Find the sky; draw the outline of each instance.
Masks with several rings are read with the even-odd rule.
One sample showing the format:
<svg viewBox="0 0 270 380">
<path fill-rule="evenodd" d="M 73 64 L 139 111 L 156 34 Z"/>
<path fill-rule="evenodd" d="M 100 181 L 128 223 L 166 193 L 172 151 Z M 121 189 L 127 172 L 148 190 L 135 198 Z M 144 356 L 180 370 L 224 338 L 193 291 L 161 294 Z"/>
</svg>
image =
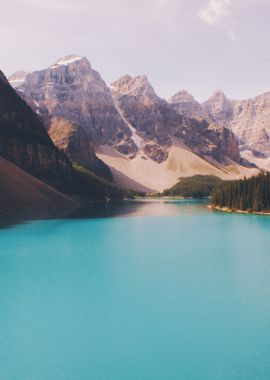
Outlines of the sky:
<svg viewBox="0 0 270 380">
<path fill-rule="evenodd" d="M 87 57 L 93 66 L 108 84 L 125 74 L 134 75 L 146 74 L 160 97 L 168 98 L 180 90 L 184 89 L 192 93 L 197 100 L 204 101 L 217 89 L 221 89 L 229 98 L 240 99 L 252 97 L 270 90 L 269 70 L 270 66 L 270 0 L 8 0 L 0 0 L 1 9 L 0 18 L 1 51 L 0 58 L 0 69 L 8 76 L 18 70 L 34 71 L 48 67 L 60 58 L 70 54 L 77 54 Z"/>
</svg>

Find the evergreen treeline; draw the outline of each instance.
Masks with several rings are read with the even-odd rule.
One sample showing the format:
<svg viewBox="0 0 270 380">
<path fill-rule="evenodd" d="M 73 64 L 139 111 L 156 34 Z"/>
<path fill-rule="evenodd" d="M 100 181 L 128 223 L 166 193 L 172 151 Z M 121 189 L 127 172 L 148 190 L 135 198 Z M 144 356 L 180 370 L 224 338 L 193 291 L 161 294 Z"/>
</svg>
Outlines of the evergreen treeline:
<svg viewBox="0 0 270 380">
<path fill-rule="evenodd" d="M 207 175 L 195 175 L 191 177 L 180 178 L 176 185 L 169 189 L 164 191 L 162 195 L 167 196 L 173 196 L 192 197 L 197 198 L 210 196 L 214 188 L 218 185 L 222 183 L 221 179 L 215 176 Z"/>
<path fill-rule="evenodd" d="M 253 212 L 270 211 L 270 173 L 262 173 L 258 175 L 247 179 L 232 181 L 225 182 L 216 188 L 212 193 L 212 204 L 219 207 L 226 207 L 233 210 L 234 209 L 245 211 Z"/>
<path fill-rule="evenodd" d="M 91 199 L 113 199 L 132 198 L 138 194 L 134 191 L 120 188 L 115 184 L 97 176 L 84 167 L 77 164 L 73 162 L 73 176 L 69 186 L 66 183 L 66 192 L 73 195 L 90 198 Z"/>
</svg>

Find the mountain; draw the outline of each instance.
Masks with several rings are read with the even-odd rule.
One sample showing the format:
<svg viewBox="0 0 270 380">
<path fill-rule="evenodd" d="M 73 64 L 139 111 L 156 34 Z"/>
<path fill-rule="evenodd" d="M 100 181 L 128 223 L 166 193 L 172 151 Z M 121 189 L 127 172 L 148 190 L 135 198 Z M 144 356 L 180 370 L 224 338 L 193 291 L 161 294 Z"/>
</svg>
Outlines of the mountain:
<svg viewBox="0 0 270 380">
<path fill-rule="evenodd" d="M 133 78 L 129 76 L 124 76 L 112 84 L 112 88 L 115 90 L 113 94 L 120 110 L 126 120 L 137 132 L 141 138 L 143 138 L 142 150 L 145 155 L 160 163 L 167 159 L 171 147 L 176 139 L 180 140 L 188 147 L 198 154 L 212 158 L 220 162 L 224 162 L 226 158 L 230 158 L 236 162 L 240 163 L 240 157 L 236 140 L 231 132 L 219 126 L 209 124 L 204 120 L 199 120 L 194 118 L 186 117 L 180 114 L 167 102 L 157 96 L 146 76 L 138 77 Z"/>
<path fill-rule="evenodd" d="M 107 144 L 124 153 L 131 154 L 137 149 L 131 138 L 131 132 L 116 109 L 114 103 L 110 90 L 106 85 L 98 72 L 92 69 L 90 62 L 84 57 L 72 56 L 68 56 L 59 60 L 49 68 L 28 74 L 23 82 L 15 82 L 15 87 L 28 98 L 32 100 L 37 106 L 37 110 L 49 129 L 51 118 L 56 117 L 66 119 L 79 125 L 87 131 L 92 142 L 97 145 L 102 145 Z"/>
<path fill-rule="evenodd" d="M 237 140 L 232 131 L 217 124 L 208 122 L 202 118 L 191 118 L 186 114 L 179 114 L 172 104 L 158 97 L 146 76 L 133 77 L 125 75 L 111 85 L 112 91 L 116 106 L 123 118 L 129 126 L 138 149 L 132 160 L 124 160 L 106 147 L 100 147 L 98 152 L 100 157 L 111 167 L 114 175 L 127 186 L 129 178 L 153 190 L 163 190 L 175 184 L 178 178 L 197 174 L 210 175 L 216 175 L 224 179 L 245 174 L 249 175 L 249 169 L 243 168 L 241 164 Z M 125 176 L 121 178 L 121 174 Z"/>
<path fill-rule="evenodd" d="M 92 146 L 89 147 L 89 153 L 90 157 L 85 157 L 79 152 L 80 146 L 76 146 L 75 150 L 70 145 L 66 146 L 62 145 L 62 151 L 56 147 L 51 139 L 40 118 L 12 88 L 2 72 L 0 72 L 0 156 L 13 163 L 30 174 L 39 179 L 63 192 L 71 195 L 80 197 L 87 200 L 92 199 L 121 198 L 128 193 L 108 182 L 98 177 L 88 170 L 78 165 L 83 163 L 82 160 L 86 160 L 85 164 L 90 163 L 92 151 Z M 66 123 L 62 133 L 64 133 L 69 128 L 69 132 L 71 141 L 75 138 L 76 144 L 81 142 L 80 131 L 72 125 L 67 128 Z M 110 176 L 110 173 L 105 165 L 96 158 L 93 165 L 97 165 L 99 170 L 104 169 L 104 175 Z M 65 148 L 68 153 L 77 154 L 78 157 L 75 163 L 71 162 L 65 153 Z M 63 123 L 62 119 L 55 122 Z"/>
<path fill-rule="evenodd" d="M 231 129 L 238 138 L 242 157 L 256 164 L 264 169 L 270 169 L 269 163 L 262 159 L 270 157 L 270 92 L 256 97 L 252 99 L 242 100 L 231 100 L 220 90 L 216 90 L 208 100 L 201 104 L 199 103 L 191 96 L 184 95 L 185 91 L 180 92 L 169 99 L 169 101 L 180 114 L 187 114 L 192 117 L 202 117 L 212 123 L 216 123 L 224 127 Z"/>
<path fill-rule="evenodd" d="M 62 187 L 62 179 L 71 175 L 72 171 L 72 165 L 65 155 L 56 148 L 49 137 L 43 125 L 38 117 L 26 103 L 20 98 L 9 84 L 2 72 L 0 75 L 0 155 L 38 178 L 47 182 L 53 186 L 60 188 Z"/>
<path fill-rule="evenodd" d="M 79 207 L 79 203 L 29 174 L 10 162 L 1 157 L 0 158 L 0 171 L 1 175 L 0 188 L 0 226 L 26 219 L 62 217 L 68 214 Z"/>
<path fill-rule="evenodd" d="M 105 82 L 85 57 L 67 56 L 46 69 L 26 74 L 16 74 L 10 78 L 19 95 L 27 102 L 45 124 L 54 142 L 60 150 L 66 153 L 70 159 L 85 166 L 99 175 L 105 168 L 97 159 L 94 152 L 109 167 L 114 179 L 118 184 L 141 191 L 163 190 L 175 184 L 179 177 L 196 174 L 210 174 L 232 178 L 249 173 L 248 169 L 244 168 L 239 153 L 238 142 L 232 131 L 210 119 L 206 120 L 206 112 L 200 117 L 201 106 L 187 93 L 180 94 L 168 102 L 157 95 L 146 76 L 133 77 L 126 75 L 108 87 Z M 178 106 L 182 99 L 189 108 L 189 112 L 182 114 Z M 192 110 L 196 110 L 196 115 L 191 116 Z"/>
</svg>

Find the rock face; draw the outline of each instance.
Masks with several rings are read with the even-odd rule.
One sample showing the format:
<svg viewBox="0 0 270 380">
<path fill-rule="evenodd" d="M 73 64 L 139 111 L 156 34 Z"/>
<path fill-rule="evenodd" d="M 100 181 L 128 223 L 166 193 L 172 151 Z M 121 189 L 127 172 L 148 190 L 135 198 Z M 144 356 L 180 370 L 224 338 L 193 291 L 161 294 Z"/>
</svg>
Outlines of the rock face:
<svg viewBox="0 0 270 380">
<path fill-rule="evenodd" d="M 202 105 L 207 109 L 210 118 L 211 118 L 222 125 L 228 126 L 236 135 L 239 138 L 242 149 L 249 149 L 263 153 L 268 156 L 270 155 L 270 146 L 269 142 L 270 128 L 270 93 L 267 93 L 252 99 L 237 101 L 227 99 L 223 93 L 223 95 L 219 94 L 215 95 Z"/>
<path fill-rule="evenodd" d="M 54 144 L 62 151 L 63 151 L 70 160 L 79 164 L 85 167 L 99 176 L 111 181 L 112 181 L 112 175 L 108 167 L 101 160 L 96 157 L 93 145 L 90 140 L 86 130 L 85 130 L 77 124 L 62 118 L 55 117 L 51 119 L 49 134 Z"/>
<path fill-rule="evenodd" d="M 187 146 L 198 154 L 210 157 L 218 161 L 223 162 L 228 158 L 240 163 L 240 158 L 237 141 L 232 132 L 222 127 L 213 126 L 209 123 L 202 119 L 190 118 L 188 114 L 191 113 L 191 109 L 197 109 L 197 116 L 199 115 L 201 108 L 193 98 L 186 93 L 177 94 L 169 103 L 158 97 L 145 76 L 133 78 L 127 75 L 112 84 L 114 98 L 117 105 L 124 118 L 142 140 L 139 147 L 143 152 L 147 156 L 160 163 L 164 161 L 168 156 L 171 146 L 176 138 L 180 140 Z M 189 111 L 182 114 L 177 105 L 180 98 L 185 100 L 185 104 L 189 104 Z M 196 105 L 190 106 L 191 103 Z"/>
<path fill-rule="evenodd" d="M 270 92 L 248 100 L 234 102 L 234 108 L 233 117 L 230 122 L 230 126 L 231 128 L 239 138 L 243 148 L 247 148 L 264 154 L 269 157 L 270 155 L 270 146 L 269 142 L 270 130 Z"/>
<path fill-rule="evenodd" d="M 0 155 L 35 176 L 57 187 L 61 187 L 61 178 L 70 175 L 72 170 L 71 164 L 67 157 L 54 146 L 46 130 L 36 114 L 32 110 L 16 93 L 5 78 L 1 72 L 0 77 Z"/>
</svg>

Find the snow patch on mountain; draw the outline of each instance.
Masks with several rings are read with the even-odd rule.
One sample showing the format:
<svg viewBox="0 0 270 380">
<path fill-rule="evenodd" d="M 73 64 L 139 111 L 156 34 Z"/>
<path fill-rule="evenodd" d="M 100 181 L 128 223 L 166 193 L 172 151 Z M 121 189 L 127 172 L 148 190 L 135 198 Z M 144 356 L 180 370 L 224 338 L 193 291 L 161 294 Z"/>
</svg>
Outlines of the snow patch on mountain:
<svg viewBox="0 0 270 380">
<path fill-rule="evenodd" d="M 51 68 L 55 68 L 61 66 L 68 66 L 68 65 L 73 63 L 82 59 L 83 58 L 77 55 L 69 55 L 63 58 L 60 58 L 56 63 L 51 66 Z"/>
</svg>

